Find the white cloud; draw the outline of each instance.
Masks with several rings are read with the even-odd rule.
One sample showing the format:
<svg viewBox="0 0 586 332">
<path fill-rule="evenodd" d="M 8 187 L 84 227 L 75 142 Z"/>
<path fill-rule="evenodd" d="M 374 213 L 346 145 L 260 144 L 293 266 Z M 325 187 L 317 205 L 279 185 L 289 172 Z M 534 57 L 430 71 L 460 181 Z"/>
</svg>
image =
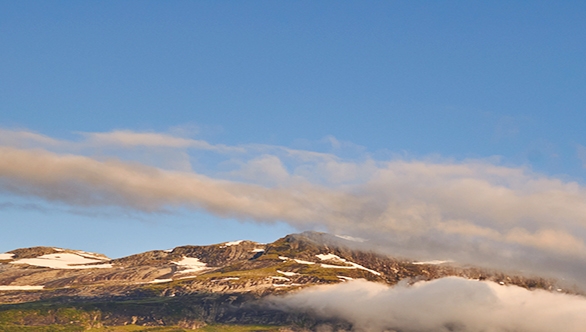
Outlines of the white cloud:
<svg viewBox="0 0 586 332">
<path fill-rule="evenodd" d="M 62 149 L 78 150 L 82 149 L 106 147 L 117 148 L 131 148 L 142 147 L 157 148 L 209 150 L 219 152 L 245 152 L 244 148 L 236 147 L 230 147 L 220 144 L 214 145 L 202 140 L 197 140 L 189 138 L 185 138 L 163 133 L 149 132 L 138 132 L 127 130 L 117 130 L 109 132 L 97 133 L 91 133 L 82 132 L 78 133 L 83 139 L 75 141 L 71 141 L 55 139 L 44 135 L 24 130 L 10 130 L 0 128 L 0 145 L 6 146 L 32 148 L 32 147 L 54 149 Z"/>
<path fill-rule="evenodd" d="M 87 139 L 83 144 L 98 146 L 138 147 L 152 147 L 175 148 L 181 148 L 185 149 L 190 148 L 204 150 L 210 150 L 220 152 L 243 152 L 243 148 L 232 147 L 228 147 L 224 145 L 214 145 L 202 140 L 196 140 L 188 138 L 177 137 L 172 135 L 150 132 L 137 132 L 126 130 L 120 130 L 104 133 L 80 133 Z"/>
<path fill-rule="evenodd" d="M 358 161 L 343 160 L 335 155 L 266 145 L 246 145 L 221 149 L 219 164 L 227 161 L 238 167 L 227 172 L 208 174 L 190 171 L 188 165 L 181 168 L 186 171 L 171 171 L 136 162 L 125 162 L 102 155 L 97 159 L 78 153 L 92 144 L 143 144 L 158 149 L 167 147 L 185 154 L 195 143 L 191 140 L 163 134 L 150 134 L 121 131 L 90 136 L 83 142 L 58 141 L 38 134 L 0 131 L 0 182 L 0 191 L 69 204 L 75 208 L 116 206 L 127 210 L 145 212 L 169 211 L 178 208 L 202 209 L 218 215 L 265 222 L 284 221 L 300 229 L 319 227 L 331 232 L 365 239 L 379 250 L 422 260 L 450 260 L 493 267 L 519 269 L 528 273 L 547 274 L 585 285 L 582 277 L 586 271 L 586 188 L 578 184 L 534 173 L 524 168 L 503 167 L 486 160 L 451 161 L 394 159 L 389 161 L 377 161 L 367 157 Z M 38 149 L 12 145 L 16 134 L 46 145 Z M 65 145 L 80 144 L 66 154 L 51 152 L 50 144 Z M 205 142 L 200 146 L 219 147 Z M 232 180 L 235 176 L 243 182 Z"/>
<path fill-rule="evenodd" d="M 290 175 L 282 162 L 278 157 L 271 155 L 263 155 L 243 163 L 241 169 L 232 172 L 232 175 L 238 179 L 241 179 L 267 185 L 288 184 L 290 181 Z"/>
<path fill-rule="evenodd" d="M 359 280 L 333 285 L 311 287 L 283 297 L 271 297 L 266 303 L 284 310 L 308 312 L 326 318 L 339 318 L 352 323 L 356 331 L 381 331 L 392 329 L 408 332 L 445 331 L 479 332 L 484 331 L 500 332 L 515 331 L 547 332 L 552 331 L 582 331 L 586 325 L 586 299 L 582 297 L 551 293 L 541 290 L 531 291 L 515 286 L 502 286 L 492 282 L 474 281 L 453 277 L 426 282 L 419 282 L 412 286 L 401 286 L 391 287 L 381 284 Z"/>
<path fill-rule="evenodd" d="M 55 139 L 48 136 L 25 130 L 12 130 L 4 129 L 0 128 L 0 146 L 10 146 L 23 148 L 42 147 L 55 147 L 59 146 L 70 145 L 71 143 L 66 141 Z"/>
</svg>

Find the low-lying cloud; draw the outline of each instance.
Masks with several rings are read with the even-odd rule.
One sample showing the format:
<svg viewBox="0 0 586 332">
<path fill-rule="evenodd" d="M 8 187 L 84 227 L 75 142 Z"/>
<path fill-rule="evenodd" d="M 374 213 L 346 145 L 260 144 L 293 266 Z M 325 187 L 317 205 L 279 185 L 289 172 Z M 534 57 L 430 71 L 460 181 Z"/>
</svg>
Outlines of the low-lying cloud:
<svg viewBox="0 0 586 332">
<path fill-rule="evenodd" d="M 301 230 L 316 228 L 339 234 L 362 238 L 379 250 L 418 259 L 437 259 L 519 270 L 529 273 L 557 277 L 586 286 L 582 279 L 586 272 L 586 188 L 577 183 L 534 173 L 524 168 L 505 167 L 486 160 L 451 161 L 394 159 L 385 161 L 375 160 L 367 155 L 355 160 L 347 160 L 329 153 L 253 144 L 230 147 L 164 134 L 124 131 L 84 134 L 80 141 L 65 141 L 30 132 L 0 130 L 0 192 L 67 204 L 76 208 L 117 207 L 124 210 L 145 213 L 172 211 L 177 208 L 200 209 L 220 216 L 262 222 L 284 221 Z M 172 149 L 201 163 L 206 156 L 197 152 L 216 153 L 218 171 L 198 166 L 203 171 L 180 171 L 151 166 L 143 161 L 123 161 L 103 154 L 92 154 L 96 146 L 106 145 L 122 150 L 140 148 Z"/>
<path fill-rule="evenodd" d="M 427 282 L 420 282 L 410 286 L 398 286 L 392 287 L 363 280 L 357 280 L 339 284 L 313 287 L 282 297 L 272 297 L 266 300 L 267 305 L 287 311 L 311 313 L 323 318 L 336 318 L 351 322 L 355 331 L 372 332 L 395 330 L 405 332 L 440 332 L 444 331 L 475 332 L 485 331 L 496 332 L 514 331 L 525 332 L 544 332 L 559 331 L 574 332 L 583 331 L 586 324 L 586 298 L 537 290 L 531 291 L 515 286 L 504 286 L 491 282 L 468 280 L 455 277 L 450 277 Z"/>
</svg>

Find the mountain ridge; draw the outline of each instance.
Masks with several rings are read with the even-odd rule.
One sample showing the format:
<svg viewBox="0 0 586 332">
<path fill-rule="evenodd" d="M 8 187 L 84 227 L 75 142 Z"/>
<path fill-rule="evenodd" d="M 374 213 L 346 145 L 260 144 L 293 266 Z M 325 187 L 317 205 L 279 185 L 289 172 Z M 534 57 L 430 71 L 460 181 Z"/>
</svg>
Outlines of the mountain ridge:
<svg viewBox="0 0 586 332">
<path fill-rule="evenodd" d="M 43 286 L 43 292 L 70 289 L 74 286 L 86 287 L 120 286 L 140 288 L 148 284 L 167 284 L 175 286 L 181 282 L 185 289 L 212 288 L 217 292 L 219 287 L 210 287 L 210 281 L 221 284 L 228 281 L 241 287 L 227 287 L 244 292 L 261 290 L 253 285 L 277 285 L 272 287 L 295 287 L 338 282 L 358 278 L 394 285 L 402 280 L 430 280 L 448 276 L 458 276 L 470 279 L 489 280 L 500 283 L 513 284 L 530 289 L 537 288 L 549 290 L 560 289 L 555 280 L 537 277 L 526 277 L 519 275 L 509 275 L 492 270 L 473 267 L 464 267 L 450 262 L 420 262 L 378 254 L 372 251 L 354 250 L 347 241 L 325 233 L 307 232 L 298 234 L 291 234 L 266 245 L 247 240 L 202 246 L 181 246 L 168 250 L 153 250 L 111 260 L 104 255 L 82 251 L 49 247 L 37 247 L 16 249 L 0 255 L 0 286 L 14 286 L 17 292 L 16 286 Z M 276 271 L 290 273 L 289 277 Z M 248 279 L 240 284 L 234 281 Z M 5 300 L 0 293 L 0 302 Z M 68 262 L 64 257 L 73 261 Z"/>
<path fill-rule="evenodd" d="M 386 255 L 363 249 L 366 245 L 324 233 L 306 232 L 286 236 L 267 244 L 243 240 L 203 246 L 181 246 L 167 250 L 154 250 L 114 259 L 99 254 L 76 250 L 48 247 L 20 248 L 0 255 L 0 317 L 3 310 L 21 310 L 17 308 L 55 307 L 53 321 L 58 321 L 55 315 L 63 306 L 80 311 L 80 315 L 87 318 L 88 312 L 100 312 L 100 324 L 179 325 L 195 327 L 213 323 L 259 324 L 314 327 L 325 322 L 309 314 L 286 313 L 257 305 L 259 300 L 272 295 L 283 295 L 313 286 L 338 284 L 360 279 L 392 286 L 401 283 L 410 284 L 453 276 L 467 279 L 491 281 L 503 285 L 514 285 L 528 289 L 542 289 L 555 292 L 580 293 L 568 288 L 561 289 L 556 280 L 537 277 L 528 277 L 447 262 L 420 262 Z M 342 320 L 328 323 L 333 326 L 348 327 Z M 32 324 L 36 322 L 34 317 L 24 321 Z"/>
</svg>

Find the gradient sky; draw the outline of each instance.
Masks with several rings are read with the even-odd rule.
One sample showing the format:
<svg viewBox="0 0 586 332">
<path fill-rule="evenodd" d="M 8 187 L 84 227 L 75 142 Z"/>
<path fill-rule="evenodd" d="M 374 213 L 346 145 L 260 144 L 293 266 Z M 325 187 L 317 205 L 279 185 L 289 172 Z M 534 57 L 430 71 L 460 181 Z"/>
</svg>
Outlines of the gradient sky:
<svg viewBox="0 0 586 332">
<path fill-rule="evenodd" d="M 405 251 L 425 258 L 438 247 L 444 258 L 485 236 L 495 246 L 502 242 L 523 252 L 519 260 L 531 254 L 540 256 L 529 269 L 564 254 L 564 259 L 583 259 L 582 247 L 586 238 L 586 220 L 574 217 L 582 212 L 573 208 L 586 191 L 586 3 L 582 1 L 343 1 L 238 1 L 132 1 L 102 2 L 56 1 L 0 1 L 0 146 L 55 158 L 75 156 L 91 160 L 195 174 L 230 183 L 227 192 L 237 194 L 262 188 L 275 189 L 274 196 L 310 187 L 309 192 L 351 192 L 358 197 L 372 197 L 380 191 L 392 206 L 433 207 L 414 217 L 412 208 L 395 215 L 419 221 L 434 210 L 445 220 L 463 220 L 494 233 L 457 233 L 459 238 L 436 236 L 437 228 L 417 238 L 439 242 L 420 251 Z M 145 191 L 120 194 L 121 202 L 101 196 L 126 190 L 97 181 L 92 186 L 76 177 L 48 184 L 11 168 L 13 150 L 0 152 L 5 168 L 0 168 L 0 252 L 22 247 L 45 245 L 99 252 L 112 257 L 188 244 L 206 244 L 239 239 L 270 242 L 288 233 L 312 229 L 368 238 L 366 207 L 320 219 L 317 207 L 303 216 L 274 210 L 258 215 L 244 207 L 209 207 L 200 197 L 179 202 L 142 196 Z M 494 188 L 509 189 L 515 197 L 563 197 L 551 207 L 564 217 L 550 225 L 532 213 L 542 202 L 537 200 L 491 215 L 483 204 L 469 205 L 469 211 L 456 210 L 455 191 L 439 199 L 437 193 L 422 192 L 430 183 L 448 186 L 464 173 L 469 181 L 484 179 Z M 389 183 L 408 193 L 403 203 L 397 194 L 370 185 L 389 161 L 393 170 L 413 180 Z M 430 179 L 414 165 L 465 167 L 463 173 Z M 320 153 L 335 159 L 336 165 L 307 160 L 309 153 Z M 548 256 L 559 242 L 576 244 Z M 75 198 L 54 194 L 70 185 Z M 451 247 L 441 241 L 461 241 L 467 245 Z M 327 212 L 333 210 L 329 200 L 319 207 Z M 367 206 L 384 211 L 379 200 Z M 385 226 L 379 219 L 370 230 Z M 510 226 L 499 225 L 499 220 L 510 220 Z M 255 185 L 241 190 L 238 184 Z"/>
</svg>

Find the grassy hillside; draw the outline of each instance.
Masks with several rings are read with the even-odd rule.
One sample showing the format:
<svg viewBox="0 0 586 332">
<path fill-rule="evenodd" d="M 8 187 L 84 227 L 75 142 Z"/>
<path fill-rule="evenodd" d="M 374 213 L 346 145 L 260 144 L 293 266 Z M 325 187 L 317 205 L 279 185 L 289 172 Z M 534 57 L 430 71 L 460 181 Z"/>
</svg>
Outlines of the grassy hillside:
<svg viewBox="0 0 586 332">
<path fill-rule="evenodd" d="M 10 324 L 0 324 L 0 331 L 7 332 L 82 332 L 80 331 L 89 332 L 188 332 L 239 332 L 277 332 L 281 328 L 274 326 L 240 325 L 209 325 L 195 329 L 185 329 L 177 326 L 159 327 L 149 327 L 133 325 L 103 327 L 87 329 L 81 326 L 54 325 L 46 326 L 21 326 Z"/>
<path fill-rule="evenodd" d="M 84 331 L 163 331 L 200 331 L 204 332 L 219 331 L 233 332 L 248 331 L 279 331 L 281 327 L 291 327 L 310 326 L 318 322 L 309 317 L 287 313 L 255 305 L 255 297 L 251 295 L 233 294 L 206 294 L 177 297 L 154 297 L 130 300 L 124 299 L 95 300 L 79 299 L 74 301 L 70 298 L 54 299 L 29 303 L 0 305 L 0 331 L 46 332 L 61 331 L 67 332 Z"/>
</svg>

